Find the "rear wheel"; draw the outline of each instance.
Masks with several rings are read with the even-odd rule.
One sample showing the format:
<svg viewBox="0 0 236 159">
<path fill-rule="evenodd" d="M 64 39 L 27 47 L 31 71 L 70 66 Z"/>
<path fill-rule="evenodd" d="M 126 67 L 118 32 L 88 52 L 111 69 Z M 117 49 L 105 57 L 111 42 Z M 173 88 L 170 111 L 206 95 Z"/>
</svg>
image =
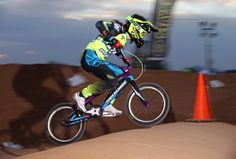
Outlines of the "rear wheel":
<svg viewBox="0 0 236 159">
<path fill-rule="evenodd" d="M 79 117 L 82 115 L 75 111 L 74 106 L 72 103 L 60 103 L 62 104 L 55 105 L 48 113 L 45 120 L 45 131 L 46 135 L 51 142 L 58 145 L 62 145 L 71 143 L 77 141 L 82 138 L 83 135 L 86 129 L 86 123 L 82 121 L 73 125 L 68 122 L 70 117 L 73 115 L 77 117 Z"/>
<path fill-rule="evenodd" d="M 139 85 L 138 84 L 139 89 L 145 100 L 145 103 L 141 101 L 139 97 L 136 95 L 135 91 L 131 90 L 127 96 L 126 103 L 126 111 L 131 121 L 140 126 L 145 127 L 150 127 L 157 124 L 161 123 L 166 117 L 169 111 L 170 107 L 170 100 L 168 95 L 166 91 L 160 86 L 156 84 L 152 83 L 143 83 Z"/>
</svg>

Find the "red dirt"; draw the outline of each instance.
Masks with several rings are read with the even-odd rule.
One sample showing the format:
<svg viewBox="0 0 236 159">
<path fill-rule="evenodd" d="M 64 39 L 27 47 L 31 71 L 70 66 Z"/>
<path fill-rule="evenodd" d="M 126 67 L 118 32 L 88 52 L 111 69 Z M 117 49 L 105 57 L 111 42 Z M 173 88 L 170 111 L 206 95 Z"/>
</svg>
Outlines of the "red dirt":
<svg viewBox="0 0 236 159">
<path fill-rule="evenodd" d="M 1 90 L 0 95 L 1 102 L 0 111 L 0 119 L 1 123 L 0 132 L 0 142 L 7 141 L 9 140 L 23 145 L 27 147 L 37 147 L 48 142 L 43 131 L 43 124 L 45 115 L 53 105 L 62 102 L 72 101 L 72 97 L 73 93 L 79 90 L 89 83 L 96 80 L 96 78 L 77 67 L 62 65 L 50 64 L 26 65 L 10 64 L 8 65 L 0 65 L 0 86 Z M 167 118 L 164 122 L 166 123 L 178 121 L 183 121 L 192 118 L 193 108 L 194 104 L 197 80 L 197 74 L 193 73 L 176 72 L 152 70 L 147 70 L 138 83 L 145 82 L 154 82 L 159 84 L 166 89 L 170 96 L 171 100 L 171 109 Z M 215 118 L 222 122 L 228 123 L 236 125 L 236 92 L 236 74 L 220 74 L 216 75 L 208 75 L 206 80 L 221 80 L 226 86 L 222 88 L 209 88 L 210 97 L 210 101 Z M 137 128 L 124 114 L 118 118 L 91 120 L 88 124 L 87 130 L 83 138 L 83 140 L 110 133 L 125 130 Z M 85 77 L 88 82 L 76 87 L 69 87 L 64 80 L 78 73 Z M 123 107 L 126 95 L 129 90 L 128 87 L 114 105 L 124 111 Z M 104 99 L 101 98 L 96 101 L 101 104 Z M 135 70 L 134 75 L 138 75 L 139 70 Z"/>
</svg>

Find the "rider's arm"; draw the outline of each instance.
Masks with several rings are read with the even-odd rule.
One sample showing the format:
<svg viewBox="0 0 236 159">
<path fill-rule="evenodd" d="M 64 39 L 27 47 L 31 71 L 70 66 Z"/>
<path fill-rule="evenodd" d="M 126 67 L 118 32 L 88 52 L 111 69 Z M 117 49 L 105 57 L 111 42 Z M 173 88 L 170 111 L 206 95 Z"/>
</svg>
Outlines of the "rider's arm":
<svg viewBox="0 0 236 159">
<path fill-rule="evenodd" d="M 98 21 L 97 23 L 96 21 L 96 26 L 100 33 L 104 36 L 104 40 L 110 41 L 121 32 L 122 28 L 118 28 L 120 27 L 122 27 L 114 22 L 110 21 Z"/>
<path fill-rule="evenodd" d="M 113 42 L 113 46 L 115 47 L 117 51 L 116 55 L 123 60 L 123 62 L 129 65 L 129 61 L 128 60 L 124 55 L 122 52 L 122 50 L 127 43 L 129 38 L 128 39 L 128 35 L 125 33 L 121 33 L 123 34 L 120 34 L 114 37 L 112 41 Z"/>
<path fill-rule="evenodd" d="M 111 38 L 112 36 L 110 33 L 108 26 L 109 25 L 111 25 L 111 22 L 105 21 L 99 21 L 97 22 L 96 23 L 96 27 L 103 36 L 107 39 Z"/>
<path fill-rule="evenodd" d="M 128 40 L 128 35 L 125 33 L 121 33 L 123 34 L 119 34 L 114 37 L 113 36 L 112 42 L 114 47 L 117 48 L 125 48 L 123 47 L 127 44 Z"/>
</svg>

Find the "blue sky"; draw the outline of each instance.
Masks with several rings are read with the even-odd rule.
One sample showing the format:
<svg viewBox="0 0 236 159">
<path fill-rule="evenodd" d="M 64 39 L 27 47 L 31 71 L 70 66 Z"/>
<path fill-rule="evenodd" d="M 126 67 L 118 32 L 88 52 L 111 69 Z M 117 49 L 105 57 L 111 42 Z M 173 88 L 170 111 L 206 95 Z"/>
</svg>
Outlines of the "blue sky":
<svg viewBox="0 0 236 159">
<path fill-rule="evenodd" d="M 27 64 L 38 63 L 57 62 L 75 65 L 79 65 L 79 61 L 82 51 L 88 42 L 95 37 L 98 33 L 94 25 L 97 20 L 104 19 L 117 19 L 124 21 L 126 16 L 134 13 L 138 13 L 151 18 L 154 7 L 154 0 L 95 0 L 86 0 L 88 1 L 75 0 L 0 0 L 0 64 L 15 63 L 23 63 Z M 185 67 L 200 66 L 204 66 L 204 56 L 203 39 L 199 37 L 199 27 L 197 23 L 201 20 L 210 20 L 210 22 L 218 22 L 217 31 L 220 35 L 213 39 L 213 53 L 214 67 L 220 69 L 236 69 L 236 64 L 233 59 L 236 59 L 236 47 L 235 43 L 236 39 L 236 33 L 235 29 L 236 23 L 236 0 L 177 0 L 173 12 L 172 25 L 170 28 L 170 42 L 171 46 L 167 61 L 171 69 L 177 70 Z"/>
</svg>

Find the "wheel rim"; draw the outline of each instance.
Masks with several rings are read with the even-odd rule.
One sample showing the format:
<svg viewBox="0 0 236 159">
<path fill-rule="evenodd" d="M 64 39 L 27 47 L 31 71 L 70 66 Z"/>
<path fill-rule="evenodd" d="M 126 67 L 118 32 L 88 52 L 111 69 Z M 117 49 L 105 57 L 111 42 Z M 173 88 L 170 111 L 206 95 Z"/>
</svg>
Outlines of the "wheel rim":
<svg viewBox="0 0 236 159">
<path fill-rule="evenodd" d="M 52 126 L 52 121 L 56 114 L 62 110 L 65 109 L 70 110 L 71 113 L 74 110 L 69 106 L 63 106 L 53 111 L 49 117 L 47 124 L 48 132 L 51 137 L 55 140 L 59 142 L 61 142 L 65 143 L 73 141 L 80 133 L 82 127 L 82 123 L 78 124 L 77 124 L 74 126 L 67 126 L 67 129 L 66 126 L 63 126 L 62 121 L 64 120 L 62 116 L 62 118 L 61 121 L 57 123 L 56 121 L 56 125 L 61 125 L 62 130 L 51 130 L 56 127 L 53 124 Z M 73 127 L 77 129 L 77 131 L 74 136 L 73 134 L 72 137 L 68 137 L 68 139 L 61 139 L 57 137 L 58 134 L 56 135 L 55 133 L 59 133 L 59 135 L 62 133 L 64 133 L 64 136 L 66 136 L 70 134 L 71 132 L 69 132 L 70 130 L 68 129 Z M 63 130 L 64 128 L 64 132 L 62 132 Z M 53 132 L 56 131 L 58 132 Z M 69 134 L 67 134 L 68 132 Z"/>
<path fill-rule="evenodd" d="M 165 97 L 162 92 L 158 89 L 154 87 L 150 86 L 143 86 L 145 87 L 141 87 L 140 90 L 143 93 L 144 90 L 151 90 L 155 92 L 156 92 L 160 98 L 158 98 L 162 100 L 158 102 L 163 104 L 161 104 L 162 107 L 160 113 L 156 113 L 159 115 L 152 115 L 157 117 L 154 117 L 156 118 L 150 120 L 146 119 L 145 120 L 139 117 L 141 116 L 140 114 L 144 114 L 146 110 L 147 113 L 148 112 L 146 115 L 146 117 L 147 119 L 149 114 L 154 113 L 154 111 L 148 109 L 152 108 L 156 105 L 151 101 L 147 100 L 147 102 L 151 104 L 151 106 L 146 106 L 142 104 L 141 103 L 141 102 L 136 95 L 135 92 L 132 93 L 128 101 L 128 108 L 131 116 L 137 121 L 144 123 L 151 123 L 155 121 L 161 117 L 164 113 L 167 106 L 166 98 Z M 133 111 L 137 111 L 137 108 L 134 108 L 135 107 L 137 107 L 136 103 L 139 103 L 140 106 L 141 104 L 143 108 L 140 108 L 139 114 L 138 114 L 135 112 Z M 133 104 L 134 98 L 136 98 L 140 101 Z M 144 95 L 145 100 L 146 99 L 150 99 L 151 98 Z M 132 108 L 133 106 L 133 109 Z"/>
</svg>

